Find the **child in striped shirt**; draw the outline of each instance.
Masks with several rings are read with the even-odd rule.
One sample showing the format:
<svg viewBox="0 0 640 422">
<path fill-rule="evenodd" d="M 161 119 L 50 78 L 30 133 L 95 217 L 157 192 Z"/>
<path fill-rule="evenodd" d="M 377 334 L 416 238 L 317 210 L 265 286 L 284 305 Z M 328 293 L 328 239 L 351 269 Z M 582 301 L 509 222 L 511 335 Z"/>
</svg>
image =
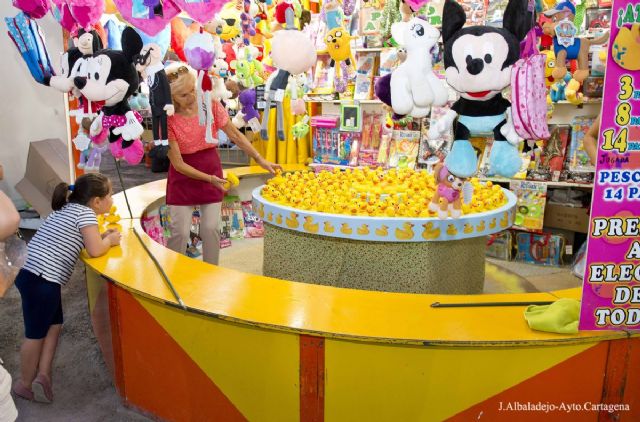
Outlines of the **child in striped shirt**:
<svg viewBox="0 0 640 422">
<path fill-rule="evenodd" d="M 77 179 L 73 187 L 61 182 L 54 190 L 52 201 L 52 212 L 38 230 L 28 245 L 27 261 L 14 281 L 21 295 L 25 330 L 25 339 L 21 348 L 21 378 L 13 387 L 14 394 L 24 399 L 51 402 L 53 398 L 51 383 L 52 364 L 63 320 L 61 301 L 61 288 L 70 278 L 81 251 L 84 247 L 92 258 L 104 255 L 110 248 L 120 243 L 120 232 L 113 230 L 100 234 L 96 214 L 108 213 L 112 205 L 112 188 L 108 178 L 100 174 L 85 174 Z"/>
</svg>

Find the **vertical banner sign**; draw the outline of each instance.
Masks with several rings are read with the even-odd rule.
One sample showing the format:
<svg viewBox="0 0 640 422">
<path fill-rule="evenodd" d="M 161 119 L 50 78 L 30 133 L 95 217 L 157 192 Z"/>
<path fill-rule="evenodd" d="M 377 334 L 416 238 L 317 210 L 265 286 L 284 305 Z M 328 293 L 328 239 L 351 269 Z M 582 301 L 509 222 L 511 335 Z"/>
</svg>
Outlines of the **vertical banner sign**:
<svg viewBox="0 0 640 422">
<path fill-rule="evenodd" d="M 598 158 L 593 193 L 585 275 L 584 279 L 580 323 L 579 328 L 583 330 L 640 330 L 640 5 L 637 0 L 614 0 L 613 5 L 599 140 Z"/>
</svg>

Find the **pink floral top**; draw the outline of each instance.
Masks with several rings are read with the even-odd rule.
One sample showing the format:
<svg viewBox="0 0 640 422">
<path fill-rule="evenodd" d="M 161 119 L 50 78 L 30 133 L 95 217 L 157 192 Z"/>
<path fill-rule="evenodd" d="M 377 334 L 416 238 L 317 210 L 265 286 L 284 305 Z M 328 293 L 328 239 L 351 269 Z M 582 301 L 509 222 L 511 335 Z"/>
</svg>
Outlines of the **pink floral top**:
<svg viewBox="0 0 640 422">
<path fill-rule="evenodd" d="M 199 124 L 198 115 L 187 117 L 177 114 L 177 113 L 167 118 L 168 130 L 168 139 L 177 142 L 179 146 L 181 154 L 189 154 L 210 148 L 214 148 L 218 145 L 214 143 L 206 143 L 205 139 L 206 127 Z M 212 101 L 213 122 L 212 127 L 212 132 L 215 138 L 219 129 L 221 129 L 227 124 L 229 117 L 226 111 L 218 101 Z"/>
</svg>

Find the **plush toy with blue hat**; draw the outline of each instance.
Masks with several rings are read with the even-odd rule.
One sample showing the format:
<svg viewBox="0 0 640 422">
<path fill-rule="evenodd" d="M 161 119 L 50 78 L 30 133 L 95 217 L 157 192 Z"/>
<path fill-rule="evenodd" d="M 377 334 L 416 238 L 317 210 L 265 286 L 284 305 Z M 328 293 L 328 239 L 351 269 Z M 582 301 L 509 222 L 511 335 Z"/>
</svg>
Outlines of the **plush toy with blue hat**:
<svg viewBox="0 0 640 422">
<path fill-rule="evenodd" d="M 543 25 L 543 33 L 553 37 L 553 45 L 556 58 L 555 68 L 552 75 L 557 80 L 563 80 L 567 72 L 566 64 L 568 60 L 577 60 L 577 69 L 572 76 L 580 85 L 589 75 L 589 65 L 588 56 L 591 45 L 596 45 L 605 43 L 609 38 L 608 32 L 597 38 L 592 40 L 585 38 L 576 37 L 578 30 L 574 22 L 576 14 L 576 6 L 570 1 L 561 1 L 555 5 L 552 9 L 547 10 L 544 15 L 551 18 L 551 22 L 548 22 Z"/>
</svg>

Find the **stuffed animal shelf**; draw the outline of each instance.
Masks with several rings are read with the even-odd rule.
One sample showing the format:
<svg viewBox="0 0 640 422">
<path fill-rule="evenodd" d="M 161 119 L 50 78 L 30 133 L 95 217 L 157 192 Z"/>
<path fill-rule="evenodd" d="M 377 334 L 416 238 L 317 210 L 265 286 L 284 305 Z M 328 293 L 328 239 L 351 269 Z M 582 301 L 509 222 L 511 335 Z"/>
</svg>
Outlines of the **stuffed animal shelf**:
<svg viewBox="0 0 640 422">
<path fill-rule="evenodd" d="M 448 101 L 448 93 L 445 86 L 434 73 L 432 67 L 432 49 L 436 47 L 440 35 L 439 31 L 420 18 L 414 18 L 407 22 L 399 22 L 392 25 L 393 38 L 406 50 L 406 58 L 392 73 L 381 78 L 376 85 L 376 94 L 383 102 L 392 107 L 396 117 L 408 115 L 412 117 L 419 118 L 427 116 L 432 105 L 443 106 Z"/>
<path fill-rule="evenodd" d="M 274 35 L 272 43 L 272 59 L 276 69 L 270 76 L 265 85 L 265 95 L 266 105 L 263 117 L 261 135 L 262 139 L 268 140 L 269 118 L 272 101 L 276 103 L 276 132 L 279 140 L 285 140 L 283 109 L 282 103 L 289 81 L 289 76 L 306 72 L 316 63 L 317 57 L 314 45 L 307 35 L 295 28 L 293 9 L 286 9 L 286 22 L 287 30 L 277 31 Z M 297 54 L 290 54 L 293 50 Z"/>
<path fill-rule="evenodd" d="M 454 0 L 446 0 L 443 11 L 444 66 L 447 83 L 461 95 L 446 115 L 429 128 L 430 139 L 438 139 L 453 126 L 454 138 L 452 149 L 444 161 L 449 172 L 460 178 L 470 177 L 476 173 L 478 159 L 474 149 L 469 141 L 470 137 L 493 135 L 494 141 L 489 158 L 490 173 L 508 177 L 515 175 L 522 165 L 517 145 L 521 142 L 513 123 L 510 103 L 502 95 L 502 91 L 511 84 L 512 67 L 520 57 L 520 43 L 531 27 L 533 15 L 528 10 L 528 0 L 510 0 L 503 16 L 504 27 L 476 26 L 464 27 L 466 16 L 463 8 Z"/>
</svg>

